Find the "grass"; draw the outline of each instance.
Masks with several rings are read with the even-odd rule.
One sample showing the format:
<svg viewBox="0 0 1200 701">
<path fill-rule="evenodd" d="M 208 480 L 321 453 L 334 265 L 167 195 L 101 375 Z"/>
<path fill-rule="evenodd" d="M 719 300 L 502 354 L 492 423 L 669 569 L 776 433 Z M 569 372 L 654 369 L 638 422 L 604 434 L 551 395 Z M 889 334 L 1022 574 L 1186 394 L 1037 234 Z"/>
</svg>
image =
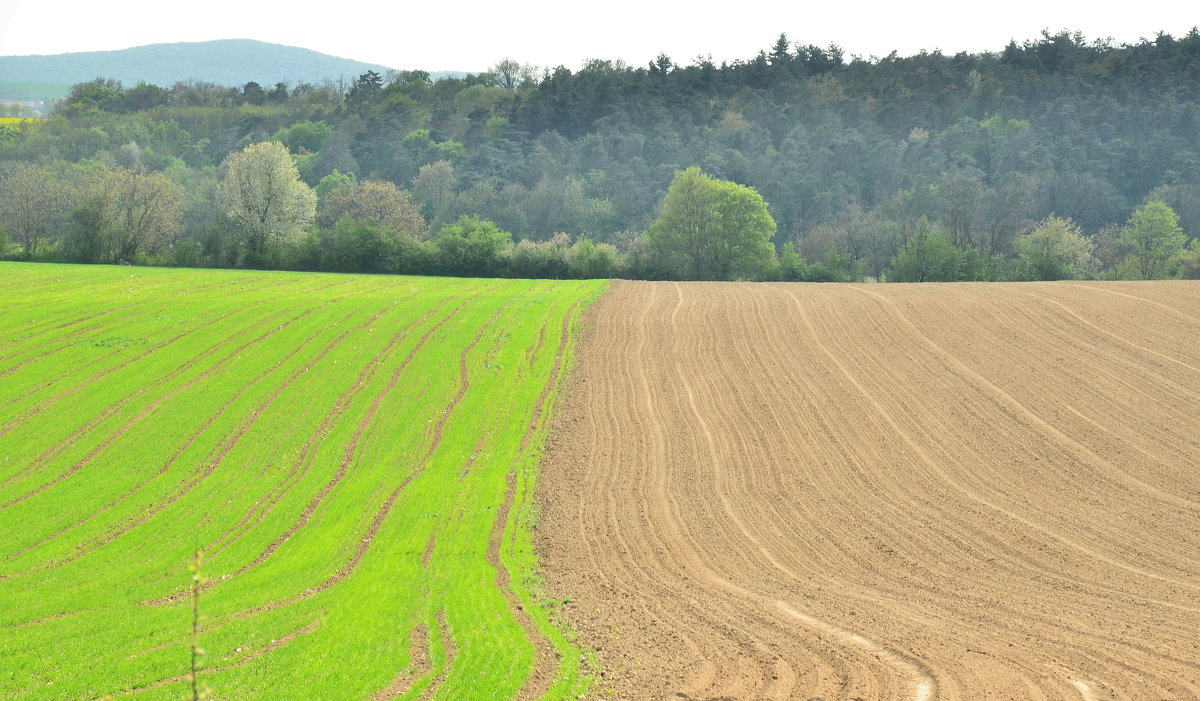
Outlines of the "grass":
<svg viewBox="0 0 1200 701">
<path fill-rule="evenodd" d="M 0 650 L 0 697 L 63 699 L 130 693 L 147 699 L 191 696 L 192 598 L 189 562 L 204 551 L 199 682 L 217 698 L 367 698 L 386 689 L 395 698 L 512 698 L 530 680 L 541 644 L 549 664 L 548 698 L 572 698 L 590 687 L 585 655 L 557 625 L 551 605 L 539 594 L 529 532 L 535 516 L 529 503 L 548 417 L 571 359 L 580 316 L 604 283 L 383 277 L 0 263 Z"/>
</svg>

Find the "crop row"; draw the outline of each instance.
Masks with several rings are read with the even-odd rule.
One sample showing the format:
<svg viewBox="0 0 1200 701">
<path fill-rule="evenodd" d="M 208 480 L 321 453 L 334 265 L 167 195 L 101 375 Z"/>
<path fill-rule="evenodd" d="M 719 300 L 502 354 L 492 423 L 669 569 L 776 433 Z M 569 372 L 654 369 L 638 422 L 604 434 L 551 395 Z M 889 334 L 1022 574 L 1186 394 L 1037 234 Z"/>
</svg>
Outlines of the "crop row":
<svg viewBox="0 0 1200 701">
<path fill-rule="evenodd" d="M 555 624 L 553 610 L 538 597 L 528 533 L 535 517 L 527 501 L 552 405 L 569 361 L 581 312 L 600 284 L 13 265 L 0 271 L 0 547 L 0 694 L 72 699 L 127 693 L 176 699 L 190 690 L 188 660 L 192 619 L 189 562 L 201 550 L 201 682 L 222 697 L 463 697 L 577 693 L 589 683 L 578 650 Z"/>
</svg>

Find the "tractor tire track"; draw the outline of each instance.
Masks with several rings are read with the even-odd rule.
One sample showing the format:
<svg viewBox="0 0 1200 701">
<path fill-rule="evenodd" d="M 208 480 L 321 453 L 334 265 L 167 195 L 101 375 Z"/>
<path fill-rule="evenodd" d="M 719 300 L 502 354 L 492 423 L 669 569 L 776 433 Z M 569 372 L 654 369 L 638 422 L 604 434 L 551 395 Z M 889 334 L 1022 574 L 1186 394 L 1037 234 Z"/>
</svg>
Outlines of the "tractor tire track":
<svg viewBox="0 0 1200 701">
<path fill-rule="evenodd" d="M 511 537 L 508 526 L 510 513 L 514 504 L 517 484 L 516 463 L 505 476 L 504 498 L 497 512 L 489 538 L 486 560 L 496 573 L 496 585 L 507 601 L 509 609 L 525 632 L 525 637 L 534 647 L 534 665 L 530 675 L 518 693 L 519 698 L 542 698 L 548 693 L 560 664 L 559 656 L 551 642 L 539 629 L 511 585 L 514 574 L 502 561 L 501 550 L 506 539 Z M 547 382 L 536 402 L 521 440 L 517 461 L 523 459 L 533 437 L 542 426 L 545 405 L 552 392 L 561 385 L 564 355 L 569 341 L 570 325 L 579 304 L 574 303 L 563 317 L 559 334 L 558 350 Z M 526 353 L 530 366 L 534 364 L 545 340 L 545 325 L 542 325 L 536 345 Z"/>
<path fill-rule="evenodd" d="M 53 533 L 31 546 L 4 559 L 9 559 L 47 544 L 95 518 L 111 510 L 138 493 L 153 481 L 165 474 L 196 441 L 241 397 L 301 352 L 325 330 L 319 329 L 303 340 L 273 365 L 245 384 L 223 402 L 221 406 L 206 420 L 204 424 L 191 434 L 157 470 L 119 497 L 71 525 Z M 145 514 L 140 514 L 114 525 L 98 536 L 77 544 L 71 554 L 64 558 L 49 561 L 35 569 L 47 569 L 67 564 L 93 552 L 98 547 L 126 534 L 149 517 Z M 340 320 L 344 324 L 353 316 L 353 312 Z"/>
<path fill-rule="evenodd" d="M 186 390 L 210 378 L 245 351 L 311 313 L 311 308 L 277 325 L 270 319 L 267 324 L 274 327 L 268 331 L 234 349 L 199 375 L 170 390 L 147 405 L 132 418 L 100 442 L 82 459 L 50 481 L 21 496 L 0 505 L 2 510 L 45 491 L 79 471 L 104 451 L 113 443 L 171 399 Z M 199 354 L 152 385 L 166 383 L 195 366 L 228 344 L 235 334 Z M 34 472 L 65 448 L 66 440 L 48 454 L 44 454 L 29 467 Z"/>
<path fill-rule="evenodd" d="M 631 699 L 961 699 L 1200 698 L 1200 547 L 1195 528 L 1200 480 L 1200 415 L 1184 408 L 1200 399 L 1194 339 L 1200 337 L 1200 319 L 1171 300 L 1196 288 L 1167 283 L 1075 285 L 927 285 L 851 286 L 617 282 L 591 309 L 575 377 L 553 424 L 537 490 L 543 516 L 536 536 L 553 596 L 573 599 L 565 612 L 605 665 L 597 696 Z"/>
<path fill-rule="evenodd" d="M 336 472 L 309 501 L 294 523 L 278 536 L 252 561 L 206 585 L 210 587 L 233 578 L 261 565 L 302 528 L 308 524 L 319 507 L 346 475 L 357 453 L 360 441 L 377 414 L 385 399 L 393 392 L 407 368 L 432 336 L 472 301 L 472 296 L 460 304 L 431 327 L 418 341 L 393 372 L 387 384 L 374 398 L 368 410 L 356 425 L 354 434 L 344 447 Z M 293 474 L 301 464 L 308 464 L 313 446 L 328 433 L 375 375 L 383 360 L 410 332 L 436 314 L 439 304 L 396 332 L 386 345 L 361 371 L 353 384 L 338 398 L 330 412 L 324 418 L 316 433 L 306 444 L 293 467 Z M 216 552 L 236 539 L 236 534 L 258 523 L 283 495 L 281 491 L 269 498 L 252 523 L 248 514 L 228 537 L 213 544 L 211 549 Z"/>
<path fill-rule="evenodd" d="M 68 561 L 73 561 L 93 552 L 146 522 L 185 496 L 219 467 L 227 456 L 277 398 L 306 373 L 316 366 L 350 335 L 356 331 L 367 326 L 376 318 L 386 312 L 386 307 L 360 325 L 346 330 L 328 344 L 304 366 L 296 370 L 290 375 L 266 397 L 259 401 L 247 415 L 241 419 L 235 427 L 225 435 L 175 491 L 155 501 L 140 514 L 120 526 L 106 537 L 95 539 L 70 557 Z M 207 427 L 217 419 L 215 414 Z M 232 404 L 231 399 L 225 406 Z"/>
</svg>

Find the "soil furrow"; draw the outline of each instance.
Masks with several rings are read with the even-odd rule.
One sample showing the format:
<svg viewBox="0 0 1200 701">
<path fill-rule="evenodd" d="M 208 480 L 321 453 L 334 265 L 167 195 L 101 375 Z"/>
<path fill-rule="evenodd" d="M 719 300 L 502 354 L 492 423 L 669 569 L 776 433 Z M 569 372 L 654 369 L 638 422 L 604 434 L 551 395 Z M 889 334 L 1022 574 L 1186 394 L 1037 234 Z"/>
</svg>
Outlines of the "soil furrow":
<svg viewBox="0 0 1200 701">
<path fill-rule="evenodd" d="M 1200 393 L 1193 348 L 1200 321 L 1172 296 L 1179 284 L 1017 285 L 924 285 L 850 286 L 619 282 L 589 312 L 591 330 L 580 345 L 578 374 L 554 421 L 537 488 L 543 514 L 537 537 L 552 595 L 573 600 L 567 612 L 605 667 L 597 698 L 651 699 L 708 698 L 934 699 L 1193 698 L 1200 689 L 1200 658 L 1190 632 L 1200 626 L 1200 571 L 1195 559 L 1200 417 L 1182 406 Z"/>
</svg>

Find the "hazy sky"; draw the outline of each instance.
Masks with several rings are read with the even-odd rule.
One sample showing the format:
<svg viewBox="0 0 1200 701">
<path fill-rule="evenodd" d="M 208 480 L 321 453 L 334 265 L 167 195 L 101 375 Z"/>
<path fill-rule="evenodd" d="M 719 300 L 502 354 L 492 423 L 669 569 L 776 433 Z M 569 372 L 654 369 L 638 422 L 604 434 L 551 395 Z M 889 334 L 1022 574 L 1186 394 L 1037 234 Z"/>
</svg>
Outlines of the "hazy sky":
<svg viewBox="0 0 1200 701">
<path fill-rule="evenodd" d="M 303 47 L 329 54 L 404 69 L 482 71 L 504 56 L 541 66 L 579 67 L 586 58 L 620 59 L 641 66 L 663 52 L 684 65 L 699 55 L 711 55 L 715 61 L 751 58 L 785 31 L 793 43 L 842 46 L 848 56 L 883 56 L 896 49 L 902 56 L 939 48 L 945 53 L 999 51 L 1009 40 L 1035 39 L 1043 29 L 1081 31 L 1089 39 L 1111 37 L 1118 43 L 1153 37 L 1160 30 L 1180 37 L 1200 20 L 1193 3 L 1177 0 L 1107 3 L 1078 0 L 1009 0 L 1005 2 L 968 3 L 957 0 L 807 2 L 751 0 L 718 3 L 611 0 L 590 3 L 555 0 L 518 0 L 482 2 L 362 2 L 355 0 L 315 3 L 315 12 L 308 3 L 243 0 L 206 0 L 194 3 L 145 0 L 0 0 L 0 56 L 121 49 L 150 43 L 246 38 Z"/>
</svg>

